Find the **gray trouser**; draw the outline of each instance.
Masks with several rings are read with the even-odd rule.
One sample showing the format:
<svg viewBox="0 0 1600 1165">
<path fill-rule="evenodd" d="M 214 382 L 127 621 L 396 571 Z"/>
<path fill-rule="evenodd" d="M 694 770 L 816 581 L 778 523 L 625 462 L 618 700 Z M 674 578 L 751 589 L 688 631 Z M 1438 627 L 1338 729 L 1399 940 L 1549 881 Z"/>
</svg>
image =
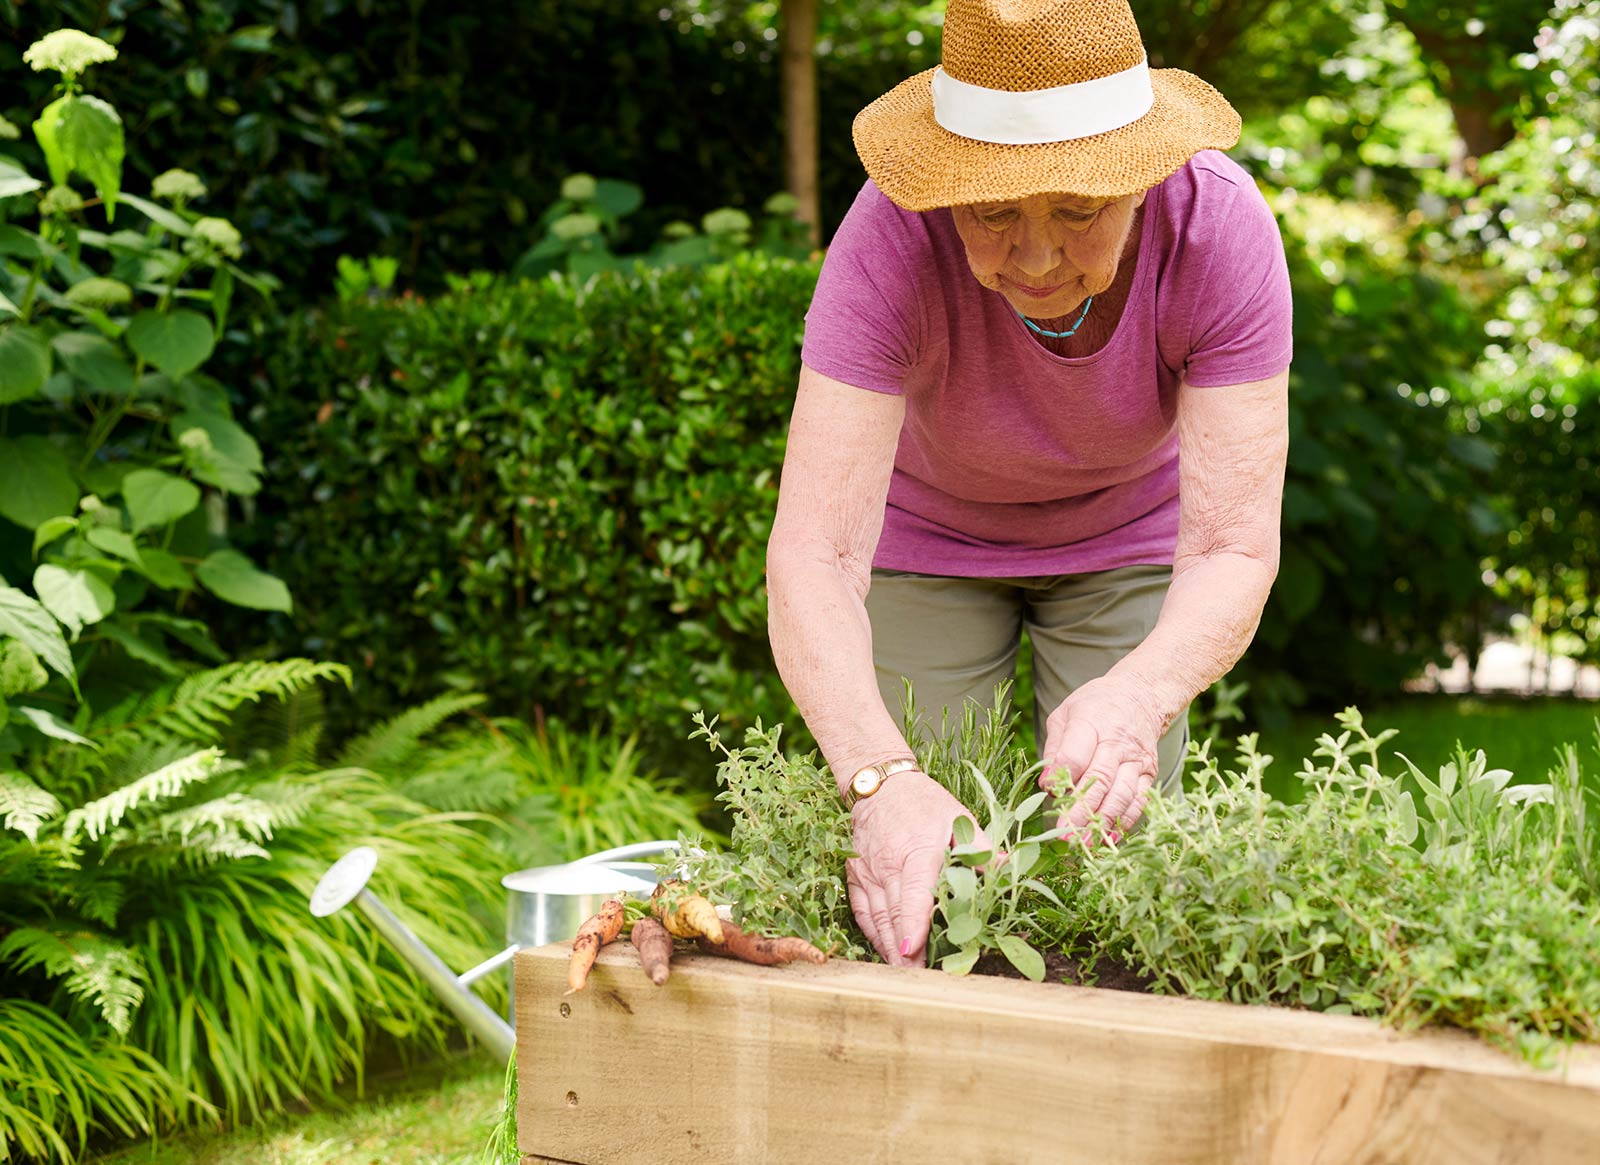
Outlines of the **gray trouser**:
<svg viewBox="0 0 1600 1165">
<path fill-rule="evenodd" d="M 1171 567 L 1150 565 L 1075 575 L 1000 579 L 948 577 L 874 569 L 867 599 L 878 685 L 891 716 L 901 721 L 904 713 L 904 679 L 911 679 L 913 698 L 927 725 L 937 728 L 948 708 L 951 724 L 957 723 L 967 700 L 991 707 L 997 683 L 1014 680 L 1022 631 L 1032 645 L 1036 741 L 1043 749 L 1046 717 L 1079 686 L 1102 675 L 1140 643 L 1154 627 L 1171 578 Z M 1179 715 L 1159 743 L 1158 768 L 1165 792 L 1179 789 L 1187 734 L 1186 715 Z"/>
</svg>

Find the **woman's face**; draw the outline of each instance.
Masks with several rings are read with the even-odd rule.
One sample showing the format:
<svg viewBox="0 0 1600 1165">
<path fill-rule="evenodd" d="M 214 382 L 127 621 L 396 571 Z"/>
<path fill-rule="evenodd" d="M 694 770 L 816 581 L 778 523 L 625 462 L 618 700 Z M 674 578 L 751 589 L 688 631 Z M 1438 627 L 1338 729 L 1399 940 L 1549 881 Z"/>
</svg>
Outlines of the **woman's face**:
<svg viewBox="0 0 1600 1165">
<path fill-rule="evenodd" d="M 1041 194 L 1014 201 L 972 204 L 951 208 L 956 228 L 965 246 L 971 271 L 983 286 L 1001 293 L 1018 313 L 1040 319 L 1060 317 L 1075 311 L 1089 296 L 1099 294 L 1111 286 L 1129 238 L 1135 211 L 1143 202 L 1143 193 L 1110 201 L 1058 194 Z"/>
</svg>

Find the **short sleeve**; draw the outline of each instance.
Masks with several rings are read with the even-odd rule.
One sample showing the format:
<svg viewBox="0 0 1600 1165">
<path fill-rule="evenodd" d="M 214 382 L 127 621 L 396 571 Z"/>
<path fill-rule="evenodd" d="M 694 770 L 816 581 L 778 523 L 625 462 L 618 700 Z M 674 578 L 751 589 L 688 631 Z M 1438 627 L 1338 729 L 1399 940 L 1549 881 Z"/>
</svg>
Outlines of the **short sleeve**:
<svg viewBox="0 0 1600 1165">
<path fill-rule="evenodd" d="M 862 189 L 829 245 L 806 319 L 801 360 L 813 370 L 845 384 L 893 395 L 903 394 L 908 373 L 917 364 L 922 329 L 921 306 L 915 279 L 902 253 L 899 236 L 907 233 L 901 211 L 869 181 Z"/>
<path fill-rule="evenodd" d="M 1266 379 L 1284 371 L 1292 361 L 1292 300 L 1282 237 L 1269 205 L 1252 181 L 1238 185 L 1223 226 L 1213 236 L 1208 270 L 1194 311 L 1188 357 L 1184 369 L 1184 383 L 1198 387 L 1218 387 Z"/>
</svg>

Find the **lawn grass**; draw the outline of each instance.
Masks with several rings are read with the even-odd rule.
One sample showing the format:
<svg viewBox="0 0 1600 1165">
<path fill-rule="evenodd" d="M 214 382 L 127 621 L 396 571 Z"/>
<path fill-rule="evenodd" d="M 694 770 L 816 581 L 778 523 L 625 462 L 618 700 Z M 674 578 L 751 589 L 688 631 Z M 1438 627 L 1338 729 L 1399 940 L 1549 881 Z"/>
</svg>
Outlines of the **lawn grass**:
<svg viewBox="0 0 1600 1165">
<path fill-rule="evenodd" d="M 1430 775 L 1454 756 L 1458 742 L 1469 750 L 1483 749 L 1490 767 L 1509 769 L 1517 782 L 1541 782 L 1557 758 L 1557 749 L 1568 742 L 1578 745 L 1580 766 L 1600 788 L 1600 761 L 1595 752 L 1596 721 L 1600 716 L 1600 702 L 1554 698 L 1488 697 L 1417 695 L 1362 708 L 1365 725 L 1372 734 L 1390 727 L 1399 731 L 1384 749 L 1386 773 L 1404 769 L 1396 754 L 1402 753 Z M 1259 748 L 1277 759 L 1269 772 L 1269 785 L 1278 796 L 1298 800 L 1298 784 L 1291 775 L 1312 752 L 1318 735 L 1341 731 L 1331 714 L 1297 715 L 1286 729 L 1263 733 Z"/>
<path fill-rule="evenodd" d="M 283 1114 L 257 1125 L 218 1134 L 189 1134 L 124 1150 L 94 1160 L 94 1165 L 481 1165 L 484 1149 L 499 1117 L 506 1070 L 479 1053 L 447 1061 L 400 1076 L 369 1081 L 365 1098 L 349 1097 L 344 1105 L 320 1111 Z"/>
</svg>

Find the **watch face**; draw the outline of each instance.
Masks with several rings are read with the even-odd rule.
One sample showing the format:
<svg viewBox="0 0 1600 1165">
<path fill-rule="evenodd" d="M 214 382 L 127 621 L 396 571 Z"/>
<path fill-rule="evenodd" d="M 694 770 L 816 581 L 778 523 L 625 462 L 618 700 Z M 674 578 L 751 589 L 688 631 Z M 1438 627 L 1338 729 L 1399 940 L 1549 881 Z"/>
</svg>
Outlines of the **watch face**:
<svg viewBox="0 0 1600 1165">
<path fill-rule="evenodd" d="M 883 776 L 878 770 L 869 768 L 856 774 L 852 782 L 852 788 L 858 797 L 870 796 L 876 791 L 883 780 Z"/>
</svg>

